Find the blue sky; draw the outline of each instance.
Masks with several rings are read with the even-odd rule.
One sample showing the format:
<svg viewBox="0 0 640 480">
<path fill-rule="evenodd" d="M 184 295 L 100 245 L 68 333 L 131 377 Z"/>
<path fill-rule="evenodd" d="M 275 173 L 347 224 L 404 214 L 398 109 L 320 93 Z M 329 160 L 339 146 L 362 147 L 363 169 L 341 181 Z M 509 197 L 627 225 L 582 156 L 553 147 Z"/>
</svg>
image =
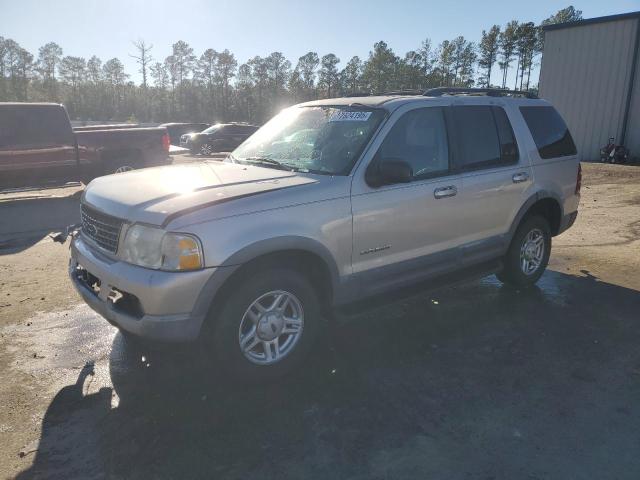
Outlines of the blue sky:
<svg viewBox="0 0 640 480">
<path fill-rule="evenodd" d="M 424 38 L 429 37 L 435 44 L 458 35 L 477 41 L 482 31 L 494 24 L 503 25 L 511 19 L 538 22 L 571 3 L 542 0 L 532 2 L 451 0 L 443 2 L 408 0 L 323 0 L 314 2 L 302 0 L 263 1 L 255 0 L 215 1 L 193 0 L 101 0 L 66 0 L 46 1 L 24 0 L 0 0 L 0 36 L 13 39 L 36 55 L 39 46 L 54 40 L 62 46 L 65 55 L 88 57 L 94 54 L 105 60 L 114 57 L 120 58 L 132 78 L 138 79 L 136 62 L 127 55 L 135 51 L 130 42 L 141 37 L 154 45 L 152 53 L 156 59 L 164 59 L 170 52 L 171 44 L 178 40 L 188 41 L 198 55 L 207 48 L 230 49 L 241 63 L 255 55 L 265 56 L 274 51 L 281 51 L 294 65 L 298 57 L 311 50 L 316 51 L 321 55 L 333 52 L 345 63 L 353 54 L 365 59 L 374 42 L 383 39 L 399 55 L 418 47 Z M 586 18 L 640 10 L 640 0 L 579 1 L 571 2 Z"/>
</svg>

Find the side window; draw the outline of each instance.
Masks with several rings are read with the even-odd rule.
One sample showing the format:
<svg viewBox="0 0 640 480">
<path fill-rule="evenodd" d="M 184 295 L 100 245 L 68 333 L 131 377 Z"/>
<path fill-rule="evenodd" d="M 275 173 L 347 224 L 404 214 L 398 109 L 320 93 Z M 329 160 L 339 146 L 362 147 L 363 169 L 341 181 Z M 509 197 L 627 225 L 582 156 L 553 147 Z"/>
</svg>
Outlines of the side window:
<svg viewBox="0 0 640 480">
<path fill-rule="evenodd" d="M 75 141 L 67 116 L 62 108 L 45 106 L 19 106 L 14 108 L 9 106 L 2 109 L 0 116 L 0 146 L 21 146 L 44 147 L 55 145 L 73 145 Z"/>
<path fill-rule="evenodd" d="M 21 132 L 25 127 L 25 123 L 23 118 L 17 115 L 16 110 L 10 106 L 0 107 L 0 148 L 14 147 L 22 144 Z"/>
<path fill-rule="evenodd" d="M 470 170 L 494 166 L 501 164 L 501 145 L 494 115 L 490 106 L 452 106 L 453 118 L 456 131 L 456 142 L 457 148 L 456 165 L 459 170 Z"/>
<path fill-rule="evenodd" d="M 577 151 L 570 133 L 564 121 L 557 111 L 552 106 L 536 106 L 534 107 L 520 107 L 520 110 L 531 133 L 539 153 L 540 157 L 544 159 L 575 155 Z"/>
<path fill-rule="evenodd" d="M 244 127 L 239 125 L 229 125 L 225 127 L 224 132 L 225 134 L 232 135 L 236 135 L 244 133 Z"/>
<path fill-rule="evenodd" d="M 377 154 L 378 159 L 387 158 L 392 158 L 405 161 L 411 165 L 414 178 L 426 178 L 441 175 L 447 173 L 449 168 L 449 156 L 446 125 L 442 108 L 438 107 L 431 107 L 412 110 L 404 114 L 394 125 L 384 140 Z"/>
<path fill-rule="evenodd" d="M 501 163 L 508 164 L 516 163 L 518 161 L 519 155 L 517 143 L 509 120 L 503 108 L 494 106 L 492 109 L 497 128 L 500 145 L 500 155 Z"/>
<path fill-rule="evenodd" d="M 23 133 L 28 140 L 24 143 L 30 143 L 38 146 L 69 145 L 73 145 L 75 141 L 65 110 L 59 107 L 51 106 L 34 107 L 36 106 L 23 109 L 27 119 L 26 127 Z"/>
</svg>

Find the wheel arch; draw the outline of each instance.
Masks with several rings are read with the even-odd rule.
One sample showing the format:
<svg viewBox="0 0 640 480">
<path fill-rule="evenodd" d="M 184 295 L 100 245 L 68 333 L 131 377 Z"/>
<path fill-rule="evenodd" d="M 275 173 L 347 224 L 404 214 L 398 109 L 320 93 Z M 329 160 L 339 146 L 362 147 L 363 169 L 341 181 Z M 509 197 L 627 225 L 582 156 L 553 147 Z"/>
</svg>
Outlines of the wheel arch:
<svg viewBox="0 0 640 480">
<path fill-rule="evenodd" d="M 101 160 L 103 169 L 107 174 L 112 172 L 107 170 L 117 164 L 127 162 L 132 163 L 132 166 L 143 166 L 144 162 L 144 155 L 142 150 L 138 148 L 120 148 L 112 150 L 107 149 L 101 152 Z"/>
<path fill-rule="evenodd" d="M 562 202 L 558 196 L 552 192 L 542 190 L 535 193 L 525 202 L 516 215 L 509 231 L 509 242 L 512 239 L 519 225 L 528 218 L 533 215 L 542 215 L 549 223 L 552 237 L 559 233 L 563 216 Z"/>
<path fill-rule="evenodd" d="M 333 301 L 338 283 L 339 275 L 337 266 L 328 249 L 317 241 L 303 237 L 282 237 L 261 241 L 245 247 L 229 257 L 219 268 L 222 278 L 215 274 L 211 278 L 212 289 L 205 287 L 198 302 L 202 309 L 206 311 L 206 317 L 215 316 L 216 310 L 228 296 L 230 291 L 239 284 L 254 270 L 278 266 L 291 268 L 307 276 L 319 293 L 319 297 L 323 310 L 328 311 Z"/>
</svg>

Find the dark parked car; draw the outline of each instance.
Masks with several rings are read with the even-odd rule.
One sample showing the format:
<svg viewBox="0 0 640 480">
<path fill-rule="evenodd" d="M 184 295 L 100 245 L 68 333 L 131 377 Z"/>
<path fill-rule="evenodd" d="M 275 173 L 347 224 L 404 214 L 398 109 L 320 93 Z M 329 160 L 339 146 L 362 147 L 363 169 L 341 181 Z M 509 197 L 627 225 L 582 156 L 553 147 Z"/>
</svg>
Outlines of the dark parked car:
<svg viewBox="0 0 640 480">
<path fill-rule="evenodd" d="M 200 132 L 210 127 L 210 124 L 204 123 L 167 123 L 159 125 L 161 127 L 165 127 L 169 135 L 171 144 L 176 146 L 180 146 L 180 141 L 181 137 L 185 134 L 194 133 Z"/>
<path fill-rule="evenodd" d="M 216 124 L 199 133 L 190 134 L 186 134 L 181 137 L 180 146 L 188 148 L 192 154 L 199 154 L 208 155 L 217 152 L 226 152 L 234 150 L 236 148 L 256 131 L 260 127 L 243 123 L 227 123 L 223 124 Z"/>
<path fill-rule="evenodd" d="M 81 180 L 85 183 L 97 176 L 150 166 L 170 164 L 172 159 L 168 156 L 169 136 L 164 128 L 124 128 L 98 127 L 72 129 L 66 110 L 63 105 L 51 103 L 0 103 L 0 186 L 4 188 L 38 184 L 53 181 Z"/>
</svg>

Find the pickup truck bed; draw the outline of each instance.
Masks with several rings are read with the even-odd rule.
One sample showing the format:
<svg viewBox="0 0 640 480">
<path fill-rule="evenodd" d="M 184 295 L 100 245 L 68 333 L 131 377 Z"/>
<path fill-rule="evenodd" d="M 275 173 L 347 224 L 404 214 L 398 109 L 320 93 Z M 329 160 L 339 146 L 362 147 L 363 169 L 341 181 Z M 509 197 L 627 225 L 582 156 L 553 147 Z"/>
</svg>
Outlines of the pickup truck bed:
<svg viewBox="0 0 640 480">
<path fill-rule="evenodd" d="M 66 110 L 63 105 L 42 103 L 0 103 L 0 188 L 17 187 L 59 181 L 80 180 L 86 183 L 95 177 L 124 170 L 167 164 L 172 160 L 168 155 L 169 138 L 165 128 L 125 127 L 121 125 L 84 127 L 72 129 Z"/>
</svg>

